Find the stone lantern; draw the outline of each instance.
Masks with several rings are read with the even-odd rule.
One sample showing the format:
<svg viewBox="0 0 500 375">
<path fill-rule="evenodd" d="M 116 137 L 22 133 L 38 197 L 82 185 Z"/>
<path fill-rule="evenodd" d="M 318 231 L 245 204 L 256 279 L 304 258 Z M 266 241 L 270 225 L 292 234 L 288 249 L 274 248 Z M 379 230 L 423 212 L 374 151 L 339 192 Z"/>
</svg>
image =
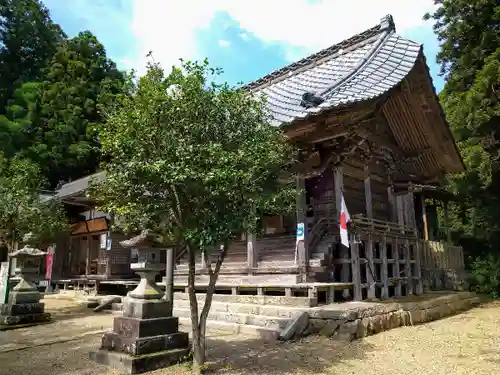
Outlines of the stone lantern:
<svg viewBox="0 0 500 375">
<path fill-rule="evenodd" d="M 16 266 L 15 270 L 16 276 L 20 278 L 19 282 L 12 290 L 9 296 L 7 304 L 2 305 L 0 313 L 0 324 L 9 325 L 13 325 L 29 323 L 38 323 L 50 321 L 50 314 L 44 312 L 44 304 L 39 302 L 42 297 L 34 282 L 38 275 L 40 263 L 46 253 L 32 246 L 35 240 L 33 234 L 27 234 L 23 240 L 25 246 L 18 250 L 9 254 L 9 257 L 16 259 Z"/>
<path fill-rule="evenodd" d="M 129 373 L 139 373 L 149 371 L 174 364 L 186 359 L 189 353 L 188 333 L 178 331 L 179 324 L 178 318 L 172 316 L 172 306 L 170 302 L 163 299 L 164 293 L 156 283 L 155 276 L 165 267 L 160 261 L 160 250 L 153 247 L 154 235 L 146 229 L 140 235 L 119 243 L 129 251 L 132 249 L 137 251 L 138 257 L 137 261 L 131 264 L 131 268 L 140 276 L 140 280 L 136 288 L 128 293 L 123 302 L 123 317 L 114 317 L 113 331 L 103 334 L 101 348 L 97 351 L 90 353 L 90 359 L 102 364 L 106 364 Z"/>
</svg>

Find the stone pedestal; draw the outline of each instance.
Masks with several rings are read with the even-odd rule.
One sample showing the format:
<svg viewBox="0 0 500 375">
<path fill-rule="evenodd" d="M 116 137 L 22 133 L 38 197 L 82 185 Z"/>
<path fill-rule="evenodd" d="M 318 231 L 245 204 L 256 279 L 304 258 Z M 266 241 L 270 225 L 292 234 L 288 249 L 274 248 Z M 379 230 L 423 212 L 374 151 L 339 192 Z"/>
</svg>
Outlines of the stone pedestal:
<svg viewBox="0 0 500 375">
<path fill-rule="evenodd" d="M 176 364 L 187 359 L 190 351 L 189 346 L 188 334 L 178 331 L 179 323 L 177 317 L 171 316 L 171 309 L 170 302 L 162 299 L 164 294 L 154 281 L 154 277 L 162 265 L 146 261 L 131 265 L 141 277 L 140 283 L 134 291 L 129 292 L 123 303 L 123 316 L 114 318 L 113 330 L 103 335 L 100 349 L 90 353 L 90 359 L 99 363 L 107 365 L 129 374 L 137 374 Z"/>
<path fill-rule="evenodd" d="M 17 258 L 16 276 L 20 277 L 20 281 L 9 294 L 8 303 L 0 305 L 0 326 L 12 326 L 19 325 L 23 326 L 27 325 L 45 323 L 50 321 L 50 314 L 44 312 L 44 304 L 40 302 L 42 297 L 33 281 L 38 271 L 37 265 L 39 265 L 39 261 L 46 253 L 40 250 L 34 248 L 28 245 L 13 253 L 8 256 Z"/>
</svg>

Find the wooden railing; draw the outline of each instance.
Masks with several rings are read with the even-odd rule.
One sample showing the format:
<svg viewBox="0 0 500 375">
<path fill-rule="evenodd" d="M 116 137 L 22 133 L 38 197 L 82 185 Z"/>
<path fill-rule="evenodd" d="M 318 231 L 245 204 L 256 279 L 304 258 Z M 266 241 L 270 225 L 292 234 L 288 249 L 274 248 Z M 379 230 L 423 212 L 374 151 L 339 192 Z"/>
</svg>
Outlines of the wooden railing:
<svg viewBox="0 0 500 375">
<path fill-rule="evenodd" d="M 422 259 L 424 267 L 431 268 L 452 269 L 460 271 L 464 269 L 464 259 L 462 247 L 449 244 L 445 242 L 435 241 L 425 241 L 424 251 Z"/>
</svg>

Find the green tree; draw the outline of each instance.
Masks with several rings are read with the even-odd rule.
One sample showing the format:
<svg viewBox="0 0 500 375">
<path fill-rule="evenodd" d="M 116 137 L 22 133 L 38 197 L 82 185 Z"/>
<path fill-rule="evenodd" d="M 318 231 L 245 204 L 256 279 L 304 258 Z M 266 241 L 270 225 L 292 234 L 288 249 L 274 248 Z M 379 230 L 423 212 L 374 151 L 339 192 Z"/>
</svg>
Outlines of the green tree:
<svg viewBox="0 0 500 375">
<path fill-rule="evenodd" d="M 432 14 L 427 14 L 425 18 L 434 20 L 434 29 L 442 45 L 436 60 L 441 64 L 441 72 L 447 78 L 441 99 L 447 117 L 468 170 L 461 175 L 448 177 L 448 185 L 463 198 L 463 203 L 453 207 L 453 226 L 462 233 L 487 240 L 493 246 L 500 244 L 500 45 L 500 3 L 495 0 L 435 0 L 438 9 Z"/>
<path fill-rule="evenodd" d="M 86 31 L 73 38 L 61 43 L 44 72 L 44 80 L 38 85 L 35 109 L 16 107 L 18 117 L 27 116 L 22 130 L 29 139 L 30 147 L 22 153 L 39 164 L 52 187 L 62 180 L 68 181 L 96 171 L 100 158 L 100 146 L 98 138 L 99 125 L 104 121 L 100 108 L 110 104 L 116 94 L 122 91 L 124 83 L 123 75 L 112 61 L 107 58 L 105 48 L 92 33 Z"/>
<path fill-rule="evenodd" d="M 0 154 L 0 229 L 6 232 L 7 241 L 9 248 L 21 240 L 26 233 L 31 232 L 42 242 L 49 241 L 58 234 L 67 229 L 67 220 L 61 205 L 53 200 L 44 201 L 41 197 L 40 192 L 45 187 L 37 166 L 28 160 L 16 157 L 7 159 Z"/>
<path fill-rule="evenodd" d="M 214 81 L 219 72 L 211 68 L 205 63 L 183 62 L 182 68 L 175 68 L 166 76 L 157 65 L 150 65 L 147 74 L 139 80 L 133 96 L 122 96 L 105 125 L 101 126 L 100 135 L 103 151 L 111 160 L 105 167 L 107 179 L 94 191 L 104 211 L 114 212 L 125 230 L 137 231 L 146 227 L 160 235 L 166 244 L 173 243 L 187 250 L 189 262 L 188 290 L 191 310 L 193 366 L 195 372 L 200 372 L 205 361 L 205 329 L 215 284 L 229 244 L 237 233 L 253 227 L 256 210 L 285 212 L 292 206 L 289 200 L 295 193 L 292 189 L 278 186 L 277 179 L 280 172 L 292 162 L 293 151 L 281 131 L 270 126 L 261 102 L 248 93 Z M 200 314 L 194 288 L 195 253 L 206 252 L 209 283 L 205 302 Z M 218 260 L 211 265 L 209 252 Z"/>
<path fill-rule="evenodd" d="M 38 99 L 39 88 L 40 84 L 36 82 L 30 82 L 24 84 L 15 90 L 4 115 L 0 115 L 0 149 L 6 157 L 12 157 L 20 151 L 25 150 L 29 147 L 30 143 L 29 129 L 37 122 L 36 102 Z"/>
<path fill-rule="evenodd" d="M 65 35 L 59 26 L 52 22 L 47 8 L 38 0 L 0 0 L 0 114 L 4 114 L 7 104 L 15 90 L 26 82 L 37 81 L 41 79 L 43 69 L 56 50 L 58 43 L 64 39 Z"/>
</svg>

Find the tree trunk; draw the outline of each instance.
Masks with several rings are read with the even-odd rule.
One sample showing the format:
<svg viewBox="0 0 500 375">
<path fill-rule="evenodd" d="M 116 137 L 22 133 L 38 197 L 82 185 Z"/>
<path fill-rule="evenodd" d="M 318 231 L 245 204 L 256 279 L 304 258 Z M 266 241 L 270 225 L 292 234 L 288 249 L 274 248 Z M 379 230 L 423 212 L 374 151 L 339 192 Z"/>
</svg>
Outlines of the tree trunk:
<svg viewBox="0 0 500 375">
<path fill-rule="evenodd" d="M 201 374 L 205 368 L 206 352 L 205 348 L 206 328 L 206 323 L 211 305 L 216 283 L 221 266 L 227 252 L 227 242 L 221 250 L 214 269 L 212 269 L 210 262 L 210 256 L 206 256 L 207 269 L 210 276 L 204 304 L 198 321 L 198 304 L 195 291 L 195 255 L 192 248 L 188 246 L 188 256 L 189 266 L 188 287 L 191 313 L 192 333 L 193 370 L 193 374 Z"/>
</svg>

